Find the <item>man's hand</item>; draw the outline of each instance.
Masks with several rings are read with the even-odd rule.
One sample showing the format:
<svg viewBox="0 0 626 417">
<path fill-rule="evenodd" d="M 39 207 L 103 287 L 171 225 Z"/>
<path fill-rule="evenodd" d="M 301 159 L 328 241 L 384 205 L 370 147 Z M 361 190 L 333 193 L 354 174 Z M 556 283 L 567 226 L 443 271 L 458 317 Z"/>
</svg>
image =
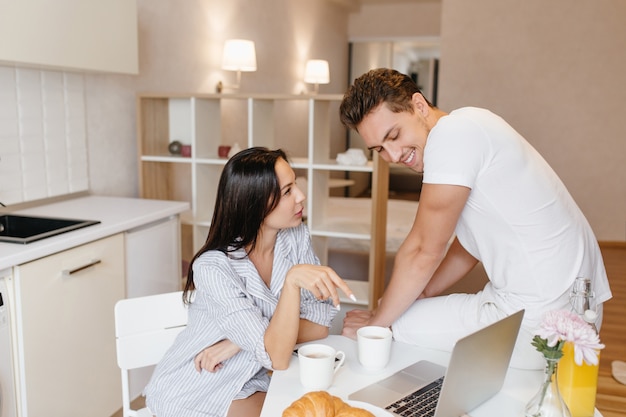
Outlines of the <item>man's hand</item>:
<svg viewBox="0 0 626 417">
<path fill-rule="evenodd" d="M 356 309 L 347 312 L 345 317 L 343 326 L 342 335 L 356 340 L 356 333 L 359 328 L 369 325 L 371 319 L 373 315 L 373 311 Z"/>
</svg>

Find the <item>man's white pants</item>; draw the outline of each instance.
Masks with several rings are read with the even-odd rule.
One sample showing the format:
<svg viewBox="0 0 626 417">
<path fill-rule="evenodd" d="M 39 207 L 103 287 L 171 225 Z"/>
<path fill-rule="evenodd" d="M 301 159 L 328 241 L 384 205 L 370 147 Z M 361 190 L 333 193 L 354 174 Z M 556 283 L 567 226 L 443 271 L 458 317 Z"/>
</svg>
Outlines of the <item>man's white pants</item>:
<svg viewBox="0 0 626 417">
<path fill-rule="evenodd" d="M 476 294 L 454 294 L 418 300 L 400 317 L 392 325 L 393 335 L 395 340 L 427 348 L 447 351 L 451 351 L 457 340 L 509 315 L 493 301 L 486 300 L 481 291 Z M 524 318 L 517 340 L 511 361 L 511 367 L 523 369 L 543 369 L 545 365 L 545 358 L 530 344 L 536 332 L 538 324 L 529 322 Z M 597 325 L 599 330 L 602 317 L 602 307 L 600 304 L 597 308 L 598 316 Z M 569 305 L 565 305 L 561 307 L 569 310 Z"/>
</svg>

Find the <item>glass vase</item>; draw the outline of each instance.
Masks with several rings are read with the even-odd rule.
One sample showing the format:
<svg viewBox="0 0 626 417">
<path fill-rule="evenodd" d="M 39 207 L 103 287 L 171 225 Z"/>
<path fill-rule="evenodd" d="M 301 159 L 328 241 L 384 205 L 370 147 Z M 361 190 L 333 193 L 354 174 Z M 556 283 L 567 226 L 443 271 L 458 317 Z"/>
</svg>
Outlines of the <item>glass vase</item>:
<svg viewBox="0 0 626 417">
<path fill-rule="evenodd" d="M 538 391 L 527 404 L 525 408 L 525 417 L 571 417 L 570 411 L 561 396 L 558 386 L 557 377 L 558 359 L 551 359 L 547 358 L 545 370 L 542 383 Z"/>
<path fill-rule="evenodd" d="M 576 365 L 574 358 L 574 345 L 570 342 L 566 342 L 563 347 L 563 355 L 559 362 L 558 373 L 557 377 L 558 381 L 559 390 L 573 417 L 593 417 L 595 412 L 595 405 L 597 389 L 599 365 L 590 365 L 583 362 L 582 365 Z"/>
</svg>

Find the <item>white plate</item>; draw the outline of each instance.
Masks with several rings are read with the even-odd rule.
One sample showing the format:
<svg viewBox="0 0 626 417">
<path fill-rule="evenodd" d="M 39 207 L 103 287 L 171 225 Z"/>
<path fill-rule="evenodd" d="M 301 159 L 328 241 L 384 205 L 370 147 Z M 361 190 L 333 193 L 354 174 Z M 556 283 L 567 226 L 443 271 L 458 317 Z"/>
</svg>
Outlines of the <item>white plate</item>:
<svg viewBox="0 0 626 417">
<path fill-rule="evenodd" d="M 372 413 L 376 417 L 393 417 L 393 415 L 385 410 L 381 408 L 365 402 L 349 400 L 345 402 L 353 407 L 361 408 L 366 410 Z"/>
</svg>

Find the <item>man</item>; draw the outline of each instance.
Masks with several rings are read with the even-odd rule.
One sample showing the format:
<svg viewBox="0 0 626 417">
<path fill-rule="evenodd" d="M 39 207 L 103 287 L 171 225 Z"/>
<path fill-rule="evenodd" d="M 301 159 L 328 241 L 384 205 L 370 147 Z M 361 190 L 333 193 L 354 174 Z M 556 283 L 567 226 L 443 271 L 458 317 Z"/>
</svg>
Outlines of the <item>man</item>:
<svg viewBox="0 0 626 417">
<path fill-rule="evenodd" d="M 611 294 L 599 247 L 589 224 L 557 175 L 531 145 L 501 118 L 485 109 L 467 107 L 445 113 L 426 100 L 410 77 L 391 69 L 376 69 L 359 77 L 344 96 L 340 110 L 342 122 L 359 133 L 369 149 L 378 152 L 385 161 L 401 164 L 424 175 L 418 210 L 412 228 L 397 253 L 390 282 L 375 311 L 352 310 L 345 316 L 343 334 L 354 338 L 357 328 L 366 325 L 391 326 L 396 340 L 433 348 L 450 350 L 459 338 L 523 308 L 526 313 L 512 362 L 513 367 L 542 368 L 545 361 L 530 343 L 544 312 L 555 309 L 569 309 L 570 290 L 577 276 L 590 277 L 595 294 L 594 306 L 598 313 L 598 328 L 601 323 L 602 303 L 610 298 Z M 478 294 L 437 295 L 469 273 L 481 261 L 490 280 Z"/>
</svg>

